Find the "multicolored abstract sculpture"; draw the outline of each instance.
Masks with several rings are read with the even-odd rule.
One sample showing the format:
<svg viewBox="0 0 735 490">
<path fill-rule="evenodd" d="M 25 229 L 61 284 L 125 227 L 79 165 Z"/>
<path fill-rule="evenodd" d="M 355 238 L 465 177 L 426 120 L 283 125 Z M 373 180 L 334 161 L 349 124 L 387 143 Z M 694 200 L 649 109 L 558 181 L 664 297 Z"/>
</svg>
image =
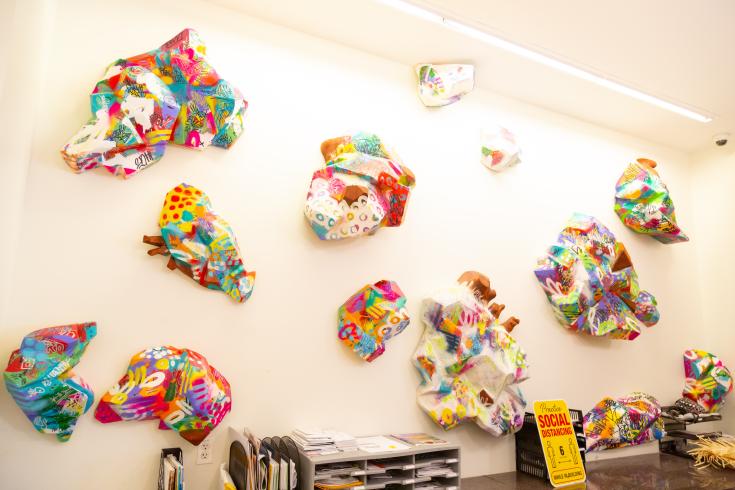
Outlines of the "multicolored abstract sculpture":
<svg viewBox="0 0 735 490">
<path fill-rule="evenodd" d="M 661 417 L 661 408 L 658 402 L 653 396 L 639 392 L 635 392 L 616 400 L 609 397 L 604 398 L 588 413 L 584 417 L 583 425 L 587 443 L 587 451 L 611 449 L 642 444 L 663 438 L 665 434 L 663 421 Z"/>
<path fill-rule="evenodd" d="M 80 417 L 89 410 L 94 400 L 94 393 L 87 383 L 71 370 L 79 361 L 91 339 L 96 336 L 96 323 L 91 322 L 46 328 L 32 332 L 24 338 L 19 349 L 11 354 L 4 376 L 6 388 L 17 404 L 39 432 L 54 434 L 60 442 L 68 441 Z"/>
<path fill-rule="evenodd" d="M 328 140 L 321 144 L 321 151 L 326 162 L 325 168 L 317 171 L 313 174 L 305 208 L 305 215 L 315 233 L 323 240 L 334 240 L 375 233 L 381 226 L 392 227 L 401 225 L 410 192 L 415 183 L 415 177 L 407 167 L 401 164 L 397 156 L 386 148 L 378 136 L 362 132 L 351 136 L 345 136 Z"/>
<path fill-rule="evenodd" d="M 170 255 L 168 268 L 172 270 L 176 268 L 196 281 L 201 285 L 211 289 L 220 290 L 237 301 L 242 303 L 250 297 L 254 286 L 255 272 L 245 270 L 234 233 L 227 222 L 212 211 L 210 201 L 206 194 L 192 186 L 182 183 L 167 193 L 159 221 L 162 236 L 144 236 L 143 242 L 157 247 L 148 251 L 149 255 Z"/>
<path fill-rule="evenodd" d="M 95 411 L 95 418 L 103 423 L 132 420 L 147 420 L 160 419 L 159 429 L 176 431 L 191 444 L 198 445 L 221 421 L 231 409 L 231 396 L 229 383 L 203 356 L 189 349 L 180 349 L 169 346 L 160 346 L 141 351 L 132 357 L 127 372 L 114 387 L 104 394 Z"/>
<path fill-rule="evenodd" d="M 535 274 L 546 294 L 560 323 L 570 330 L 598 337 L 604 336 L 615 339 L 634 340 L 640 333 L 640 322 L 650 327 L 658 322 L 659 314 L 654 296 L 638 287 L 638 278 L 626 249 L 605 226 L 593 217 L 581 214 L 574 214 L 557 238 L 557 243 L 550 247 L 545 258 L 539 260 Z"/>
<path fill-rule="evenodd" d="M 92 118 L 70 139 L 61 152 L 68 165 L 79 173 L 101 165 L 113 174 L 129 177 L 161 159 L 169 142 L 193 148 L 204 148 L 208 146 L 230 147 L 243 131 L 243 118 L 247 105 L 241 93 L 218 75 L 205 59 L 206 47 L 193 29 L 186 29 L 159 48 L 144 54 L 118 60 L 109 66 L 102 80 L 98 82 L 91 95 Z"/>
<path fill-rule="evenodd" d="M 497 172 L 521 162 L 521 151 L 519 146 L 516 141 L 515 135 L 505 128 L 498 127 L 491 130 L 487 130 L 482 132 L 481 163 L 489 169 Z"/>
<path fill-rule="evenodd" d="M 617 182 L 614 208 L 623 223 L 632 230 L 642 234 L 650 235 L 661 243 L 668 244 L 689 241 L 688 237 L 683 233 L 677 224 L 673 202 L 666 186 L 655 169 L 657 165 L 655 161 L 643 158 L 639 158 L 636 163 L 630 164 Z"/>
<path fill-rule="evenodd" d="M 692 349 L 685 351 L 683 356 L 685 375 L 685 386 L 681 395 L 696 403 L 702 409 L 701 413 L 709 413 L 718 412 L 726 397 L 733 389 L 733 380 L 729 370 L 718 357 L 705 351 Z"/>
<path fill-rule="evenodd" d="M 414 356 L 414 365 L 421 375 L 421 383 L 417 391 L 418 404 L 443 429 L 448 430 L 467 420 L 472 420 L 482 429 L 496 436 L 515 432 L 522 427 L 526 401 L 518 385 L 528 378 L 526 354 L 509 333 L 520 321 L 513 317 L 500 324 L 499 317 L 505 305 L 490 302 L 496 295 L 487 277 L 477 272 L 465 272 L 454 286 L 424 301 L 421 314 L 426 326 Z"/>
<path fill-rule="evenodd" d="M 410 321 L 406 308 L 406 297 L 394 281 L 381 280 L 371 285 L 367 285 L 347 300 L 338 310 L 338 338 L 366 361 L 371 362 L 385 352 L 385 342 L 400 333 L 408 326 Z"/>
<path fill-rule="evenodd" d="M 438 107 L 452 104 L 474 89 L 475 82 L 474 77 L 474 66 L 465 64 L 420 64 L 415 67 L 418 78 L 418 92 L 421 102 L 428 107 Z"/>
</svg>

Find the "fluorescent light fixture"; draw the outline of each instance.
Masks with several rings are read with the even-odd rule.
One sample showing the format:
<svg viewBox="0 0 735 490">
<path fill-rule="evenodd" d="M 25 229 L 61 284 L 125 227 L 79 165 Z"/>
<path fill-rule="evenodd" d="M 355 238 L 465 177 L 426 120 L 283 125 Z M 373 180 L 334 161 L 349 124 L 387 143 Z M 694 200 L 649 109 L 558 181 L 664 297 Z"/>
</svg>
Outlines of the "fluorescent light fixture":
<svg viewBox="0 0 735 490">
<path fill-rule="evenodd" d="M 710 122 L 712 118 L 689 109 L 651 95 L 585 70 L 524 47 L 453 19 L 446 18 L 442 15 L 404 0 L 376 0 L 379 2 L 413 16 L 438 24 L 467 36 L 533 61 L 584 80 L 591 82 L 614 91 L 702 123 Z"/>
<path fill-rule="evenodd" d="M 377 0 L 384 4 L 408 14 L 415 16 L 434 23 L 442 24 L 445 20 L 443 16 L 403 0 Z"/>
</svg>

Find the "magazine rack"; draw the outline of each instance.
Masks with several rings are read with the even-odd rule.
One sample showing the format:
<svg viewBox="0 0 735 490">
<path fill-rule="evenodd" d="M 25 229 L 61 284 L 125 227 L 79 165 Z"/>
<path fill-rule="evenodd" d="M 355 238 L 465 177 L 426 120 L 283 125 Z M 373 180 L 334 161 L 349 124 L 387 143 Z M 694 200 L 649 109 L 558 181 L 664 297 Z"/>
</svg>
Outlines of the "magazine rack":
<svg viewBox="0 0 735 490">
<path fill-rule="evenodd" d="M 157 489 L 160 490 L 165 490 L 164 479 L 164 461 L 168 455 L 173 455 L 183 466 L 183 451 L 179 448 L 165 448 L 161 450 L 159 465 L 159 473 Z"/>
<path fill-rule="evenodd" d="M 701 438 L 717 438 L 722 436 L 722 432 L 709 432 L 697 433 L 687 430 L 687 426 L 698 423 L 716 421 L 721 420 L 721 416 L 718 412 L 717 414 L 706 414 L 692 421 L 681 421 L 662 415 L 666 435 L 659 442 L 659 452 L 687 458 L 693 458 L 687 453 L 692 447 L 689 441 L 695 441 Z M 669 412 L 670 407 L 663 407 L 663 412 Z"/>
</svg>

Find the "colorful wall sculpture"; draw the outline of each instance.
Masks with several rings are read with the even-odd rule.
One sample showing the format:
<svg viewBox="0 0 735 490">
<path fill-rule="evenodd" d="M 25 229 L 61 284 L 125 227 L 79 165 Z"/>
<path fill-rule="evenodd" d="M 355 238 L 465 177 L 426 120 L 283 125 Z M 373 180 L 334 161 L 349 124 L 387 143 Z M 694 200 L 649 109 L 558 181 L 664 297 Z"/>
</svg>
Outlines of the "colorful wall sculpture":
<svg viewBox="0 0 735 490">
<path fill-rule="evenodd" d="M 495 436 L 516 432 L 522 426 L 526 402 L 518 384 L 528 378 L 525 352 L 509 333 L 519 322 L 513 317 L 500 324 L 499 317 L 505 306 L 490 301 L 496 296 L 487 277 L 476 272 L 468 272 L 460 276 L 457 284 L 424 301 L 422 308 L 422 318 L 426 326 L 414 356 L 414 364 L 421 376 L 421 383 L 417 391 L 418 404 L 441 427 L 448 430 L 467 420 L 473 421 L 484 430 Z"/>
<path fill-rule="evenodd" d="M 489 169 L 498 172 L 521 162 L 521 150 L 516 140 L 515 135 L 505 128 L 498 127 L 490 130 L 486 130 L 482 132 L 481 151 L 481 163 Z"/>
<path fill-rule="evenodd" d="M 414 175 L 398 158 L 394 153 L 388 150 L 378 136 L 362 132 L 351 136 L 345 136 L 328 140 L 322 143 L 321 150 L 326 162 L 325 167 L 313 174 L 305 208 L 305 215 L 315 233 L 323 240 L 334 240 L 375 233 L 378 228 L 398 226 L 402 223 L 405 209 L 411 189 L 415 183 Z"/>
<path fill-rule="evenodd" d="M 665 435 L 664 424 L 661 415 L 661 408 L 658 402 L 653 396 L 639 392 L 635 392 L 618 400 L 607 397 L 600 401 L 590 412 L 585 415 L 583 424 L 587 443 L 587 451 L 593 451 L 638 445 L 660 439 Z"/>
<path fill-rule="evenodd" d="M 474 66 L 463 64 L 419 64 L 415 68 L 418 79 L 418 92 L 421 102 L 428 107 L 438 107 L 448 105 L 458 101 L 465 95 L 474 89 L 475 82 L 474 77 Z"/>
<path fill-rule="evenodd" d="M 103 423 L 132 420 L 150 420 L 159 419 L 159 429 L 170 429 L 176 431 L 191 444 L 198 445 L 221 421 L 231 409 L 231 396 L 229 383 L 203 356 L 189 349 L 180 349 L 169 346 L 161 346 L 144 350 L 133 356 L 126 373 L 114 387 L 104 394 L 95 411 L 95 418 Z"/>
<path fill-rule="evenodd" d="M 129 177 L 161 159 L 169 142 L 193 148 L 212 146 L 229 148 L 242 132 L 244 113 L 248 105 L 239 91 L 218 75 L 205 58 L 206 47 L 193 29 L 186 29 L 159 48 L 144 54 L 116 61 L 108 67 L 104 76 L 97 84 L 90 97 L 92 117 L 69 141 L 60 152 L 68 165 L 78 173 L 101 166 L 117 176 Z"/>
<path fill-rule="evenodd" d="M 668 244 L 689 241 L 688 237 L 680 229 L 676 220 L 674 205 L 668 190 L 655 169 L 657 165 L 655 161 L 643 158 L 639 158 L 628 166 L 616 184 L 615 204 L 614 208 L 623 223 L 630 229 L 639 233 L 650 235 L 661 243 Z"/>
<path fill-rule="evenodd" d="M 345 302 L 338 310 L 338 338 L 347 345 L 358 355 L 370 363 L 385 352 L 385 343 L 391 338 L 399 334 L 408 326 L 410 321 L 406 308 L 406 297 L 394 281 L 381 280 L 374 284 L 365 286 Z"/>
<path fill-rule="evenodd" d="M 182 183 L 168 192 L 159 218 L 160 236 L 144 236 L 143 242 L 157 247 L 148 251 L 149 255 L 171 255 L 167 267 L 172 270 L 176 268 L 207 288 L 223 291 L 229 296 L 239 302 L 243 302 L 249 298 L 253 290 L 256 272 L 246 270 L 240 254 L 234 232 L 226 221 L 212 211 L 210 201 L 207 195 L 195 187 Z"/>
<path fill-rule="evenodd" d="M 80 417 L 90 409 L 94 399 L 94 393 L 87 383 L 71 370 L 80 360 L 92 338 L 96 336 L 96 323 L 92 322 L 46 328 L 32 332 L 24 338 L 19 349 L 12 353 L 4 373 L 5 385 L 13 399 L 39 432 L 53 434 L 62 442 L 68 441 Z"/>
<path fill-rule="evenodd" d="M 685 375 L 685 386 L 681 395 L 695 403 L 702 409 L 698 413 L 711 413 L 718 412 L 726 397 L 733 389 L 733 380 L 729 370 L 718 357 L 705 351 L 693 349 L 685 351 L 683 356 Z"/>
<path fill-rule="evenodd" d="M 659 314 L 654 296 L 638 287 L 638 278 L 626 249 L 605 226 L 593 217 L 581 214 L 574 214 L 559 235 L 555 244 L 550 247 L 545 258 L 539 260 L 535 273 L 560 323 L 570 330 L 593 336 L 617 339 L 633 340 L 641 333 L 640 324 L 651 326 L 658 322 Z"/>
</svg>

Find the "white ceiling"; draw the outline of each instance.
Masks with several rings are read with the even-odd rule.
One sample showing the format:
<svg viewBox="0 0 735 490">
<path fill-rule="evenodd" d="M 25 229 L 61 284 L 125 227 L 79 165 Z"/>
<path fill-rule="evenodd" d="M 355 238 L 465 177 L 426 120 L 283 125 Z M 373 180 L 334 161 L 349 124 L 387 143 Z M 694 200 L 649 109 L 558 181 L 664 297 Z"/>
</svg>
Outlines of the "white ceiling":
<svg viewBox="0 0 735 490">
<path fill-rule="evenodd" d="M 695 151 L 711 147 L 713 134 L 735 130 L 735 0 L 619 0 L 612 2 L 581 0 L 412 0 L 440 13 L 630 86 L 712 116 L 712 123 L 699 123 L 537 64 L 396 10 L 373 0 L 208 0 L 263 19 L 411 65 L 420 62 L 473 62 L 476 66 L 478 84 L 484 88 L 604 126 L 689 151 Z"/>
</svg>

